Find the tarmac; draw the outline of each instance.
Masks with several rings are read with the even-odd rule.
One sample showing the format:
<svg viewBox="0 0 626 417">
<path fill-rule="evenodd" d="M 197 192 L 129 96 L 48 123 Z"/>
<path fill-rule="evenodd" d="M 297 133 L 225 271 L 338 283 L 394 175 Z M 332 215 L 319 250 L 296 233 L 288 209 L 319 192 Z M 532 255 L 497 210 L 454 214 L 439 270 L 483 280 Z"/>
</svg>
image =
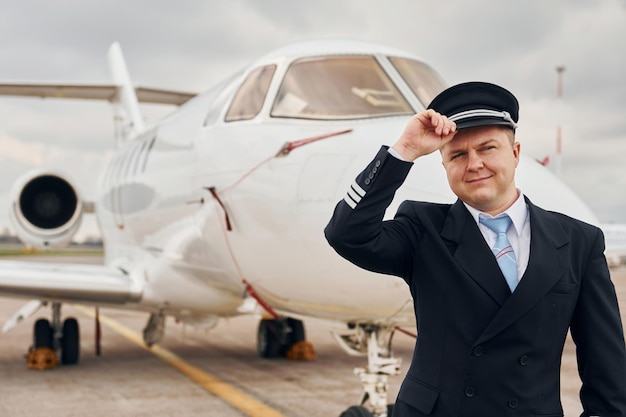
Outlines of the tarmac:
<svg viewBox="0 0 626 417">
<path fill-rule="evenodd" d="M 335 417 L 351 405 L 359 404 L 362 398 L 359 379 L 353 374 L 353 368 L 366 365 L 366 359 L 348 356 L 335 342 L 330 331 L 344 328 L 334 323 L 315 319 L 305 320 L 307 340 L 315 346 L 318 357 L 315 361 L 269 360 L 260 358 L 256 351 L 257 317 L 246 316 L 221 320 L 217 327 L 209 331 L 196 330 L 171 320 L 167 321 L 165 337 L 157 349 L 148 350 L 129 339 L 140 335 L 147 319 L 147 314 L 121 310 L 101 309 L 100 316 L 115 323 L 114 329 L 102 323 L 102 356 L 95 355 L 94 321 L 89 314 L 94 308 L 65 304 L 62 317 L 77 317 L 81 332 L 81 357 L 79 365 L 59 367 L 43 371 L 28 369 L 25 356 L 32 340 L 32 328 L 37 317 L 50 317 L 50 308 L 46 307 L 8 333 L 0 335 L 0 417 L 79 417 L 209 416 Z M 582 410 L 578 400 L 579 382 L 573 343 L 568 339 L 562 361 L 562 401 L 566 416 L 578 416 Z M 400 376 L 390 378 L 389 400 L 393 402 L 410 361 L 414 342 L 412 337 L 399 333 L 394 336 L 393 351 L 403 362 Z M 622 311 L 626 311 L 626 267 L 611 270 Z M 0 325 L 13 315 L 28 300 L 0 298 Z M 79 261 L 97 263 L 99 259 L 81 257 Z M 78 260 L 56 257 L 56 261 L 73 262 Z M 160 349 L 166 352 L 159 357 L 154 352 Z M 166 362 L 162 357 L 173 357 L 172 362 Z M 127 335 L 119 334 L 125 328 Z"/>
</svg>

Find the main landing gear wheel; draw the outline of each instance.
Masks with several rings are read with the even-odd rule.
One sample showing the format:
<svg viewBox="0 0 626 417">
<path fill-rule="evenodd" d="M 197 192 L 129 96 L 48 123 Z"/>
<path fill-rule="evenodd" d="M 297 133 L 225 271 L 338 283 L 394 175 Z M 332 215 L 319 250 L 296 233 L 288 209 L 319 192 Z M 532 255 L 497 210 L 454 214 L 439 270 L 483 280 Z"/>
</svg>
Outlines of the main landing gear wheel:
<svg viewBox="0 0 626 417">
<path fill-rule="evenodd" d="M 291 347 L 297 343 L 305 340 L 304 326 L 301 320 L 290 318 L 284 319 L 262 319 L 259 324 L 258 328 L 257 343 L 257 349 L 260 356 L 264 358 L 271 358 L 284 357 Z"/>
<path fill-rule="evenodd" d="M 39 348 L 44 347 L 53 349 L 53 330 L 50 324 L 49 320 L 41 318 L 37 320 L 34 325 L 33 334 L 33 348 Z"/>
<path fill-rule="evenodd" d="M 280 328 L 279 321 L 271 319 L 262 319 L 259 324 L 257 342 L 257 348 L 259 355 L 263 358 L 274 358 L 278 357 L 281 349 L 280 336 Z"/>
<path fill-rule="evenodd" d="M 50 349 L 51 354 L 54 355 L 60 351 L 60 360 L 62 364 L 70 365 L 79 363 L 80 351 L 80 334 L 78 321 L 72 317 L 68 318 L 61 324 L 61 303 L 52 303 L 52 321 L 42 318 L 37 320 L 34 325 L 33 332 L 33 349 L 44 348 Z"/>
<path fill-rule="evenodd" d="M 64 321 L 63 328 L 63 335 L 60 340 L 61 348 L 61 363 L 69 365 L 77 364 L 79 360 L 80 350 L 80 336 L 78 323 L 75 318 L 69 318 Z"/>
<path fill-rule="evenodd" d="M 286 339 L 287 337 L 286 343 L 282 346 L 281 355 L 286 355 L 293 345 L 294 345 L 305 340 L 305 333 L 303 321 L 291 318 L 287 318 L 286 321 L 287 326 L 286 333 L 287 331 Z"/>
<path fill-rule="evenodd" d="M 34 323 L 33 334 L 33 345 L 29 350 L 27 356 L 27 364 L 29 369 L 33 369 L 42 370 L 55 368 L 58 363 L 58 359 L 54 349 L 54 331 L 48 319 L 39 319 Z"/>
</svg>

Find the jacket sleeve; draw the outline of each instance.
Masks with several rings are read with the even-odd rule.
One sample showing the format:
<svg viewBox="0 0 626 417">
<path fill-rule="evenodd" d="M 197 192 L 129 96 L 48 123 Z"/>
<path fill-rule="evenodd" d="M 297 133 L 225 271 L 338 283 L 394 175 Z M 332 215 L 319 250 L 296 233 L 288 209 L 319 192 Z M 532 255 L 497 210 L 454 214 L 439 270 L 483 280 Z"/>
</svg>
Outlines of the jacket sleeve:
<svg viewBox="0 0 626 417">
<path fill-rule="evenodd" d="M 387 147 L 383 146 L 376 156 L 358 176 L 347 191 L 345 198 L 338 203 L 331 219 L 324 231 L 329 244 L 343 257 L 353 263 L 370 271 L 406 277 L 411 269 L 411 254 L 415 244 L 416 236 L 408 237 L 405 221 L 397 215 L 394 220 L 383 221 L 385 211 L 392 201 L 396 191 L 404 181 L 413 163 L 400 160 L 389 154 Z"/>
<path fill-rule="evenodd" d="M 580 396 L 584 411 L 583 416 L 626 416 L 626 352 L 622 324 L 615 289 L 612 283 L 604 254 L 604 236 L 598 228 L 596 238 L 581 281 L 581 288 L 571 327 L 572 338 L 576 344 L 579 373 L 582 383 Z"/>
</svg>

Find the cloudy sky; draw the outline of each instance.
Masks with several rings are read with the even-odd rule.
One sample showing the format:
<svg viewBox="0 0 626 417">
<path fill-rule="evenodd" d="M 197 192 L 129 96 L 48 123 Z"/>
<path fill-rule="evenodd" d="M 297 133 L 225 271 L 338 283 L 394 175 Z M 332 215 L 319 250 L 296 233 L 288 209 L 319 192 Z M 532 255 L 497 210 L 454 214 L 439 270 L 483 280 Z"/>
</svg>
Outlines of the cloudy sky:
<svg viewBox="0 0 626 417">
<path fill-rule="evenodd" d="M 626 223 L 626 19 L 626 0 L 530 0 L 510 3 L 499 0 L 451 1 L 401 0 L 318 0 L 310 2 L 282 0 L 175 1 L 152 1 L 2 0 L 0 23 L 0 82 L 18 81 L 109 82 L 106 53 L 111 42 L 120 41 L 134 82 L 138 85 L 201 92 L 265 53 L 293 41 L 337 37 L 371 41 L 404 49 L 420 57 L 437 69 L 449 84 L 473 80 L 489 81 L 505 86 L 516 95 L 521 103 L 519 137 L 524 152 L 540 160 L 549 155 L 554 160 L 557 125 L 562 125 L 563 147 L 562 172 L 565 181 L 587 202 L 601 221 Z M 8 223 L 9 191 L 20 174 L 41 166 L 62 169 L 74 177 L 86 199 L 92 198 L 96 175 L 114 151 L 112 113 L 107 103 L 0 97 L 0 232 Z M 170 110 L 144 106 L 146 121 L 153 122 Z M 562 100 L 557 97 L 557 71 L 558 65 L 564 65 Z M 89 221 L 83 233 L 88 233 L 94 226 Z"/>
</svg>

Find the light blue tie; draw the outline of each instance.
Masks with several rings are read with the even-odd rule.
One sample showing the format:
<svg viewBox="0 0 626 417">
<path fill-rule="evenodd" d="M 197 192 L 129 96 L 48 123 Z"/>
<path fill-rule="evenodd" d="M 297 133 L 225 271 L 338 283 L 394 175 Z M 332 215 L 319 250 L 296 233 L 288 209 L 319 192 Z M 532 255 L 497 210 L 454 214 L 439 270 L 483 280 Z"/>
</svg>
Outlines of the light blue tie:
<svg viewBox="0 0 626 417">
<path fill-rule="evenodd" d="M 514 291 L 519 281 L 518 277 L 516 257 L 512 247 L 507 237 L 507 231 L 511 223 L 511 218 L 505 214 L 505 216 L 494 218 L 484 218 L 480 217 L 479 221 L 497 234 L 496 241 L 492 249 L 498 264 L 512 292 Z"/>
</svg>

